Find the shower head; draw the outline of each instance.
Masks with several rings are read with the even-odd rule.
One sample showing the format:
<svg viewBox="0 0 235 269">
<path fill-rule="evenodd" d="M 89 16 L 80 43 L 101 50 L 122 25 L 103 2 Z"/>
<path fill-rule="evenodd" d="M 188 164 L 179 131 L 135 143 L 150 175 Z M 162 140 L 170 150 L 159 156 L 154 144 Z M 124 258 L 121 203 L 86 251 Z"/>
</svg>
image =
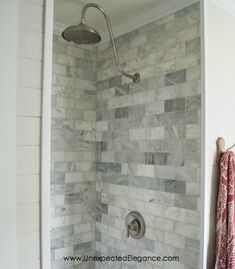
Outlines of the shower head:
<svg viewBox="0 0 235 269">
<path fill-rule="evenodd" d="M 65 29 L 62 34 L 62 36 L 66 41 L 76 43 L 74 44 L 82 45 L 82 44 L 86 45 L 90 45 L 98 43 L 101 41 L 101 37 L 99 33 L 94 29 L 90 27 L 86 24 L 85 15 L 88 8 L 92 7 L 98 9 L 104 16 L 106 21 L 109 34 L 111 42 L 116 63 L 119 70 L 121 74 L 133 80 L 133 82 L 139 82 L 140 80 L 140 73 L 130 74 L 123 70 L 123 68 L 121 64 L 120 63 L 115 43 L 110 20 L 108 15 L 104 8 L 99 5 L 95 3 L 89 3 L 84 6 L 82 11 L 81 18 L 81 22 L 77 25 L 70 26 Z"/>
<path fill-rule="evenodd" d="M 90 27 L 83 21 L 76 25 L 70 26 L 65 29 L 62 34 L 62 36 L 66 41 L 76 43 L 74 44 L 82 45 L 82 44 L 86 45 L 90 45 L 99 43 L 101 41 L 101 37 L 99 33 L 94 29 Z"/>
</svg>

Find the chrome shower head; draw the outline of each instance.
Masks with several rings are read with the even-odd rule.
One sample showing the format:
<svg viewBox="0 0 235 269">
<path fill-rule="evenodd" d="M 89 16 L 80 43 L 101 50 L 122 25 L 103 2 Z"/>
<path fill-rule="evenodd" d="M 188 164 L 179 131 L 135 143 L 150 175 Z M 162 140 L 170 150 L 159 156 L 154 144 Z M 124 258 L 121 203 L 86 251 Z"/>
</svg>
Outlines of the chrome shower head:
<svg viewBox="0 0 235 269">
<path fill-rule="evenodd" d="M 86 25 L 85 15 L 88 8 L 92 7 L 97 9 L 104 15 L 107 25 L 110 38 L 116 63 L 119 70 L 121 74 L 133 80 L 135 83 L 140 81 L 140 73 L 130 74 L 125 71 L 120 63 L 115 43 L 110 20 L 108 15 L 104 8 L 99 5 L 95 3 L 90 3 L 88 4 L 87 4 L 83 7 L 81 17 L 81 21 L 78 25 L 74 25 L 67 28 L 63 31 L 62 36 L 66 41 L 76 43 L 74 44 L 82 45 L 82 44 L 86 45 L 90 45 L 98 43 L 101 41 L 101 37 L 99 33 L 94 29 Z"/>
<path fill-rule="evenodd" d="M 63 31 L 62 36 L 66 41 L 76 43 L 74 44 L 82 45 L 82 44 L 86 45 L 90 45 L 99 43 L 101 41 L 101 37 L 99 33 L 94 29 L 88 26 L 87 25 L 85 22 L 81 22 L 77 25 L 69 26 Z"/>
</svg>

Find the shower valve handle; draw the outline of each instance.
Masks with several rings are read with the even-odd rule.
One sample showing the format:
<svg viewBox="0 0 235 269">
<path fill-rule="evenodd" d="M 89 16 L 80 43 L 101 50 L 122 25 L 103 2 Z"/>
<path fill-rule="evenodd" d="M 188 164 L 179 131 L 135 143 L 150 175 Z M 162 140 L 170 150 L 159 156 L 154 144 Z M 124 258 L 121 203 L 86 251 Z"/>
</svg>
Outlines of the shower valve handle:
<svg viewBox="0 0 235 269">
<path fill-rule="evenodd" d="M 128 224 L 127 225 L 127 237 L 129 237 L 130 231 L 137 232 L 138 232 L 139 228 L 139 222 L 135 219 L 134 219 Z"/>
</svg>

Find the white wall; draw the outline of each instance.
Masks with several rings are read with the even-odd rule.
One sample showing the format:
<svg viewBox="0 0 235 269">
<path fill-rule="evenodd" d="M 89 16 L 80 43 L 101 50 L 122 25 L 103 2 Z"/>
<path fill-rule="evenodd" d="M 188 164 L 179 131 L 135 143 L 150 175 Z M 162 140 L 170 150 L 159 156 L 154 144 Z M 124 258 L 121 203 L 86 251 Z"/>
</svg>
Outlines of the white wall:
<svg viewBox="0 0 235 269">
<path fill-rule="evenodd" d="M 216 154 L 216 139 L 220 136 L 224 137 L 228 147 L 235 143 L 235 54 L 235 18 L 232 14 L 228 1 L 223 1 L 208 0 L 204 1 L 205 31 L 205 61 L 206 87 L 205 100 L 206 138 L 205 142 L 206 148 L 206 164 L 204 192 L 205 199 L 204 202 L 204 264 L 203 268 L 213 269 L 214 262 L 215 228 L 216 201 L 218 185 L 218 165 L 215 160 Z M 229 6 L 223 6 L 223 3 L 227 3 Z M 228 13 L 228 7 L 230 11 Z"/>
<path fill-rule="evenodd" d="M 16 61 L 17 39 L 17 0 L 2 0 L 1 3 L 0 28 L 1 44 L 0 57 L 0 122 L 1 129 L 0 134 L 0 208 L 1 215 L 0 222 L 0 256 L 1 268 L 12 269 L 16 269 L 16 257 L 15 253 L 16 243 L 16 226 L 15 213 L 16 209 L 15 194 L 15 106 L 16 84 Z"/>
<path fill-rule="evenodd" d="M 40 163 L 41 129 L 41 109 L 43 54 L 44 16 L 44 6 L 43 0 L 20 0 L 18 10 L 19 17 L 18 20 L 18 34 L 19 38 L 17 64 L 17 92 L 16 105 L 17 109 L 16 114 L 16 150 L 17 166 L 16 189 L 17 205 L 16 209 L 17 231 L 17 269 L 36 269 L 40 268 Z"/>
</svg>

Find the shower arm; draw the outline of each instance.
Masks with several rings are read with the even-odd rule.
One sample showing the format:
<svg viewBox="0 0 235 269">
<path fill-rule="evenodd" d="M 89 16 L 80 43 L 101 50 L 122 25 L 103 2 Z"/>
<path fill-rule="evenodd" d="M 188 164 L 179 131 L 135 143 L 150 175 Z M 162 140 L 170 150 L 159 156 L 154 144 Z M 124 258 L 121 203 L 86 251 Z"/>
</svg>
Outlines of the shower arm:
<svg viewBox="0 0 235 269">
<path fill-rule="evenodd" d="M 99 10 L 104 15 L 109 33 L 112 45 L 114 55 L 116 63 L 120 72 L 122 75 L 132 79 L 134 83 L 135 82 L 139 82 L 140 80 L 140 74 L 138 73 L 133 74 L 133 75 L 128 73 L 125 71 L 120 63 L 119 58 L 114 40 L 111 23 L 108 15 L 104 8 L 99 5 L 95 3 L 90 3 L 86 5 L 83 8 L 81 16 L 81 23 L 86 24 L 85 15 L 88 8 L 93 7 Z"/>
</svg>

